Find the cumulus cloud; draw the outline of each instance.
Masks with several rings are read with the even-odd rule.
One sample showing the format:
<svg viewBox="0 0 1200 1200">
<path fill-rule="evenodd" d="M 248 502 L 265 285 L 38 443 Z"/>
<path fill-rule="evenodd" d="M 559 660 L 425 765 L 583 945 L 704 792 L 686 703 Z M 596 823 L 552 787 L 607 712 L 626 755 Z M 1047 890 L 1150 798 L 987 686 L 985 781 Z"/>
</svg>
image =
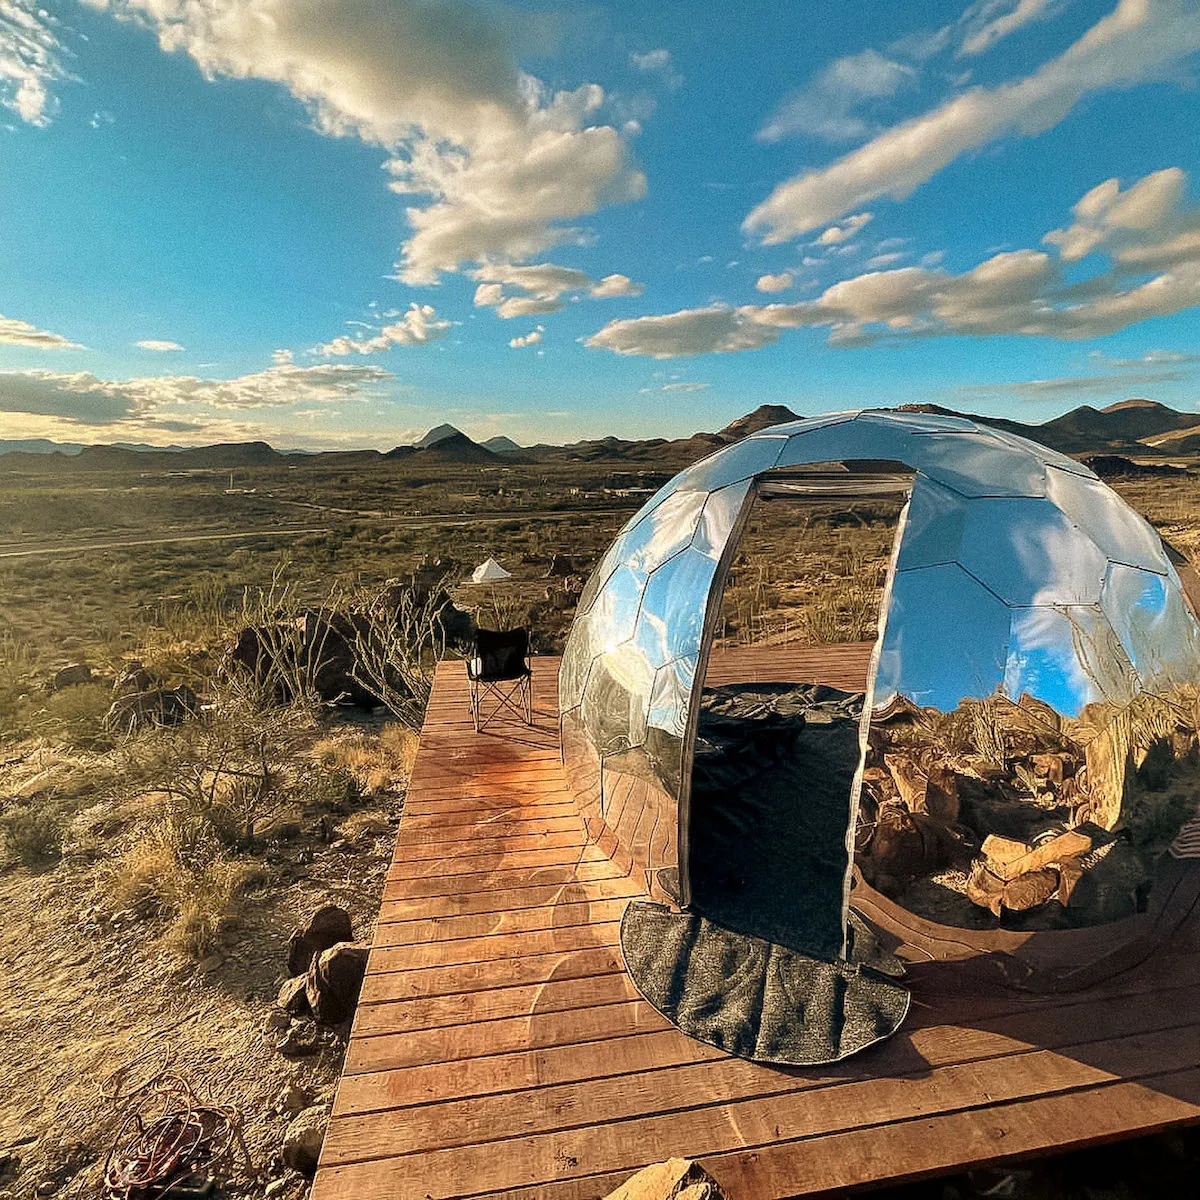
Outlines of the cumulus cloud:
<svg viewBox="0 0 1200 1200">
<path fill-rule="evenodd" d="M 802 173 L 778 185 L 744 220 L 743 229 L 768 244 L 777 244 L 822 226 L 884 195 L 901 200 L 962 154 L 1009 135 L 1033 136 L 1062 122 L 1084 96 L 1101 89 L 1127 86 L 1162 75 L 1163 70 L 1200 49 L 1200 13 L 1193 0 L 1119 0 L 1118 5 L 1064 52 L 1024 78 L 994 87 L 975 87 L 963 92 L 926 114 L 892 127 L 827 167 Z"/>
<path fill-rule="evenodd" d="M 541 342 L 545 327 L 540 325 L 525 335 L 512 338 L 509 342 L 510 348 L 518 349 L 528 347 Z"/>
<path fill-rule="evenodd" d="M 39 349 L 83 349 L 81 345 L 53 332 L 42 330 L 23 320 L 5 317 L 0 313 L 0 344 Z"/>
<path fill-rule="evenodd" d="M 765 293 L 777 293 L 791 288 L 794 284 L 794 278 L 790 272 L 785 271 L 777 274 L 764 274 L 757 279 L 755 286 L 758 291 Z"/>
<path fill-rule="evenodd" d="M 823 231 L 816 240 L 818 245 L 837 245 L 845 242 L 852 238 L 859 230 L 873 219 L 873 214 L 868 212 L 853 215 L 847 218 L 842 223 L 832 225 Z"/>
<path fill-rule="evenodd" d="M 271 358 L 274 365 L 284 365 L 292 363 L 294 358 L 292 350 L 285 348 L 273 350 Z"/>
<path fill-rule="evenodd" d="M 298 403 L 322 404 L 345 399 L 393 377 L 378 367 L 275 365 L 265 370 L 226 380 L 177 375 L 105 380 L 89 372 L 63 373 L 40 370 L 0 372 L 0 413 L 20 413 L 59 417 L 82 424 L 106 424 L 163 412 L 183 406 L 223 410 L 238 410 L 280 407 Z"/>
<path fill-rule="evenodd" d="M 757 134 L 759 141 L 775 142 L 792 135 L 805 134 L 831 141 L 846 141 L 866 137 L 874 128 L 861 113 L 864 105 L 894 96 L 900 89 L 917 79 L 916 68 L 885 56 L 872 48 L 860 53 L 840 58 L 829 64 L 806 85 L 786 98 Z"/>
<path fill-rule="evenodd" d="M 374 336 L 357 339 L 342 335 L 312 349 L 309 353 L 316 356 L 346 356 L 353 353 L 366 354 L 388 351 L 395 346 L 409 347 L 422 345 L 444 338 L 452 328 L 453 322 L 437 317 L 434 306 L 412 303 L 400 321 L 384 326 Z"/>
<path fill-rule="evenodd" d="M 706 309 L 613 322 L 587 340 L 587 345 L 661 358 L 724 350 L 751 349 L 775 340 L 746 333 L 751 326 L 773 329 L 827 327 L 831 345 L 864 345 L 884 338 L 1003 334 L 1081 340 L 1102 336 L 1142 321 L 1200 306 L 1200 236 L 1200 208 L 1185 207 L 1186 175 L 1174 168 L 1145 177 L 1123 192 L 1116 180 L 1089 191 L 1075 208 L 1076 225 L 1046 236 L 1047 245 L 1062 247 L 1061 259 L 1043 250 L 1023 249 L 995 254 L 960 275 L 932 265 L 870 271 L 832 284 L 816 299 L 794 303 Z M 1084 281 L 1067 283 L 1061 265 L 1100 249 L 1111 259 L 1108 268 Z M 1161 272 L 1146 278 L 1145 264 L 1153 263 Z"/>
<path fill-rule="evenodd" d="M 644 285 L 633 281 L 626 275 L 619 273 L 612 273 L 603 277 L 591 286 L 588 294 L 594 298 L 612 298 L 626 296 L 641 296 L 644 292 Z"/>
<path fill-rule="evenodd" d="M 988 50 L 997 42 L 1033 22 L 1044 19 L 1051 14 L 1050 0 L 985 0 L 972 6 L 963 16 L 968 29 L 958 51 L 960 56 L 975 56 Z"/>
<path fill-rule="evenodd" d="M 388 149 L 392 190 L 426 199 L 405 209 L 413 234 L 403 245 L 397 269 L 403 282 L 426 285 L 464 263 L 494 257 L 520 262 L 558 243 L 583 239 L 576 221 L 605 205 L 639 199 L 645 192 L 645 177 L 632 163 L 620 131 L 596 120 L 605 92 L 594 84 L 556 92 L 518 69 L 503 26 L 482 7 L 460 0 L 343 0 L 335 5 L 313 0 L 83 0 L 87 4 L 153 28 L 163 50 L 187 52 L 208 77 L 257 78 L 281 84 L 309 109 L 316 129 L 333 136 L 355 136 Z"/>
<path fill-rule="evenodd" d="M 52 82 L 69 77 L 61 62 L 61 48 L 54 30 L 55 21 L 36 0 L 0 0 L 0 102 L 28 124 L 42 126 L 48 124 L 54 111 L 54 101 L 49 89 Z"/>
<path fill-rule="evenodd" d="M 137 342 L 137 347 L 151 352 L 179 352 L 185 348 L 177 342 L 171 340 L 145 339 Z"/>
<path fill-rule="evenodd" d="M 545 315 L 559 311 L 564 305 L 566 296 L 587 295 L 594 298 L 641 295 L 645 288 L 624 275 L 613 273 L 595 283 L 585 272 L 549 263 L 522 265 L 491 262 L 469 272 L 479 283 L 474 295 L 474 304 L 478 307 L 492 307 L 498 316 L 504 319 Z M 505 288 L 513 288 L 522 294 L 512 295 Z"/>
<path fill-rule="evenodd" d="M 663 315 L 615 320 L 583 341 L 589 348 L 604 349 L 620 354 L 666 359 L 712 353 L 727 353 L 759 348 L 772 343 L 779 338 L 779 328 L 751 320 L 752 310 L 712 306 Z"/>
</svg>

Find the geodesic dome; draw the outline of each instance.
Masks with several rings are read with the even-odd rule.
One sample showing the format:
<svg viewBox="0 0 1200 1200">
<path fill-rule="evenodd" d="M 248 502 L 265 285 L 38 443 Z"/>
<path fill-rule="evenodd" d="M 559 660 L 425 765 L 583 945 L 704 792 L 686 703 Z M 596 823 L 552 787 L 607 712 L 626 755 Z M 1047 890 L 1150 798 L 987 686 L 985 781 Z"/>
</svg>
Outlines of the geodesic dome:
<svg viewBox="0 0 1200 1200">
<path fill-rule="evenodd" d="M 649 893 L 689 905 L 690 780 L 698 707 L 725 579 L 755 496 L 818 464 L 841 464 L 849 475 L 903 473 L 908 496 L 896 536 L 867 686 L 860 741 L 864 755 L 871 715 L 898 701 L 948 714 L 965 702 L 999 696 L 1035 702 L 1072 721 L 1106 704 L 1120 709 L 1146 693 L 1163 694 L 1200 682 L 1200 628 L 1159 534 L 1084 465 L 1020 437 L 955 416 L 856 410 L 766 428 L 682 471 L 653 497 L 622 530 L 585 586 L 561 663 L 559 688 L 564 760 L 592 836 L 633 871 L 644 871 Z M 828 939 L 800 948 L 825 960 L 846 952 L 855 824 L 862 773 L 862 759 L 847 809 L 838 945 Z"/>
</svg>

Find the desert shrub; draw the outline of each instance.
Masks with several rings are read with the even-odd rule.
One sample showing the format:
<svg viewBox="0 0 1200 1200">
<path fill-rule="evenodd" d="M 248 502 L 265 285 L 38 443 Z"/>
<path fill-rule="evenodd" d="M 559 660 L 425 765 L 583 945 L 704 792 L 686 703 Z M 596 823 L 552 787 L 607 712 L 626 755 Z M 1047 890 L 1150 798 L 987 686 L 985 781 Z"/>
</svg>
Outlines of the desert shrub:
<svg viewBox="0 0 1200 1200">
<path fill-rule="evenodd" d="M 37 867 L 57 858 L 61 853 L 67 820 L 66 815 L 57 804 L 35 800 L 27 804 L 12 808 L 0 817 L 0 837 L 9 858 L 20 862 L 29 867 Z"/>
<path fill-rule="evenodd" d="M 70 687 L 41 699 L 31 713 L 29 721 L 31 730 L 39 735 L 75 748 L 85 749 L 99 745 L 106 740 L 104 718 L 111 703 L 111 693 L 107 683 L 93 682 Z"/>
</svg>

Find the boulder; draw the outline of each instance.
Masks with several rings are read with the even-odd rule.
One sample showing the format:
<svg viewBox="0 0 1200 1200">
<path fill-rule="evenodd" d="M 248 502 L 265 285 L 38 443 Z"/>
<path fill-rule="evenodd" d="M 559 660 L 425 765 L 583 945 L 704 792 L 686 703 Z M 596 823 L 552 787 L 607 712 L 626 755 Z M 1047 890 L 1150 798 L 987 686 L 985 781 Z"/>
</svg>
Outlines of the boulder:
<svg viewBox="0 0 1200 1200">
<path fill-rule="evenodd" d="M 287 1166 L 307 1176 L 312 1176 L 316 1170 L 329 1118 L 328 1109 L 323 1106 L 313 1106 L 302 1111 L 291 1121 L 285 1133 L 281 1157 Z"/>
<path fill-rule="evenodd" d="M 720 1186 L 697 1162 L 681 1158 L 673 1159 L 644 1168 L 607 1196 L 603 1200 L 729 1200 Z"/>
<path fill-rule="evenodd" d="M 91 668 L 85 664 L 80 663 L 64 666 L 57 671 L 50 682 L 49 691 L 56 692 L 71 687 L 91 682 L 93 678 Z"/>
<path fill-rule="evenodd" d="M 325 905 L 318 909 L 303 926 L 297 928 L 290 937 L 288 945 L 288 972 L 290 976 L 304 975 L 316 955 L 340 942 L 350 942 L 353 937 L 351 918 L 347 911 L 335 905 Z"/>
<path fill-rule="evenodd" d="M 323 1024 L 337 1024 L 349 1018 L 355 1010 L 364 977 L 369 948 L 349 942 L 340 942 L 334 946 L 322 952 L 313 960 L 306 978 L 306 994 L 308 1003 L 316 1020 Z"/>
<path fill-rule="evenodd" d="M 195 693 L 184 685 L 173 689 L 160 689 L 121 696 L 114 700 L 105 717 L 105 726 L 113 731 L 130 733 L 142 728 L 179 724 L 199 711 L 199 701 Z"/>
<path fill-rule="evenodd" d="M 278 1006 L 286 1013 L 298 1016 L 308 1014 L 309 1008 L 305 988 L 305 975 L 298 975 L 287 980 L 280 989 L 277 999 Z"/>
</svg>

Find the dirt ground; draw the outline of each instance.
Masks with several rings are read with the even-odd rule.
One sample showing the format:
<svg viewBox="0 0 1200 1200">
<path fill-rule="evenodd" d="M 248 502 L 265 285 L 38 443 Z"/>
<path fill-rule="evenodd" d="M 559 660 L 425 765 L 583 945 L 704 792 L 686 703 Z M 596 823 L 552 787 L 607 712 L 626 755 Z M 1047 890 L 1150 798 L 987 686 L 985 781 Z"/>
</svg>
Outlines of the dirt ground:
<svg viewBox="0 0 1200 1200">
<path fill-rule="evenodd" d="M 114 1071 L 149 1053 L 152 1061 L 168 1051 L 203 1100 L 238 1107 L 250 1162 L 240 1162 L 225 1187 L 230 1196 L 259 1197 L 277 1180 L 271 1195 L 294 1198 L 307 1193 L 307 1180 L 285 1169 L 278 1156 L 289 1117 L 274 1106 L 289 1084 L 299 1088 L 310 1106 L 331 1103 L 344 1052 L 346 1027 L 326 1028 L 317 1054 L 289 1062 L 276 1051 L 277 992 L 286 978 L 286 942 L 291 931 L 322 904 L 338 904 L 351 913 L 356 940 L 369 942 L 403 800 L 403 787 L 385 786 L 366 793 L 359 806 L 380 816 L 352 839 L 323 840 L 305 832 L 266 843 L 258 885 L 252 884 L 212 951 L 198 962 L 164 948 L 162 919 L 137 908 L 111 911 L 104 880 L 92 861 L 76 862 L 69 854 L 39 871 L 16 865 L 0 873 L 0 1042 L 5 1049 L 4 1099 L 0 1106 L 0 1198 L 19 1200 L 50 1195 L 67 1199 L 99 1196 L 103 1164 L 118 1122 L 104 1085 Z M 312 740 L 328 759 L 342 740 L 358 748 L 378 740 L 379 722 L 365 719 L 314 730 Z"/>
</svg>

